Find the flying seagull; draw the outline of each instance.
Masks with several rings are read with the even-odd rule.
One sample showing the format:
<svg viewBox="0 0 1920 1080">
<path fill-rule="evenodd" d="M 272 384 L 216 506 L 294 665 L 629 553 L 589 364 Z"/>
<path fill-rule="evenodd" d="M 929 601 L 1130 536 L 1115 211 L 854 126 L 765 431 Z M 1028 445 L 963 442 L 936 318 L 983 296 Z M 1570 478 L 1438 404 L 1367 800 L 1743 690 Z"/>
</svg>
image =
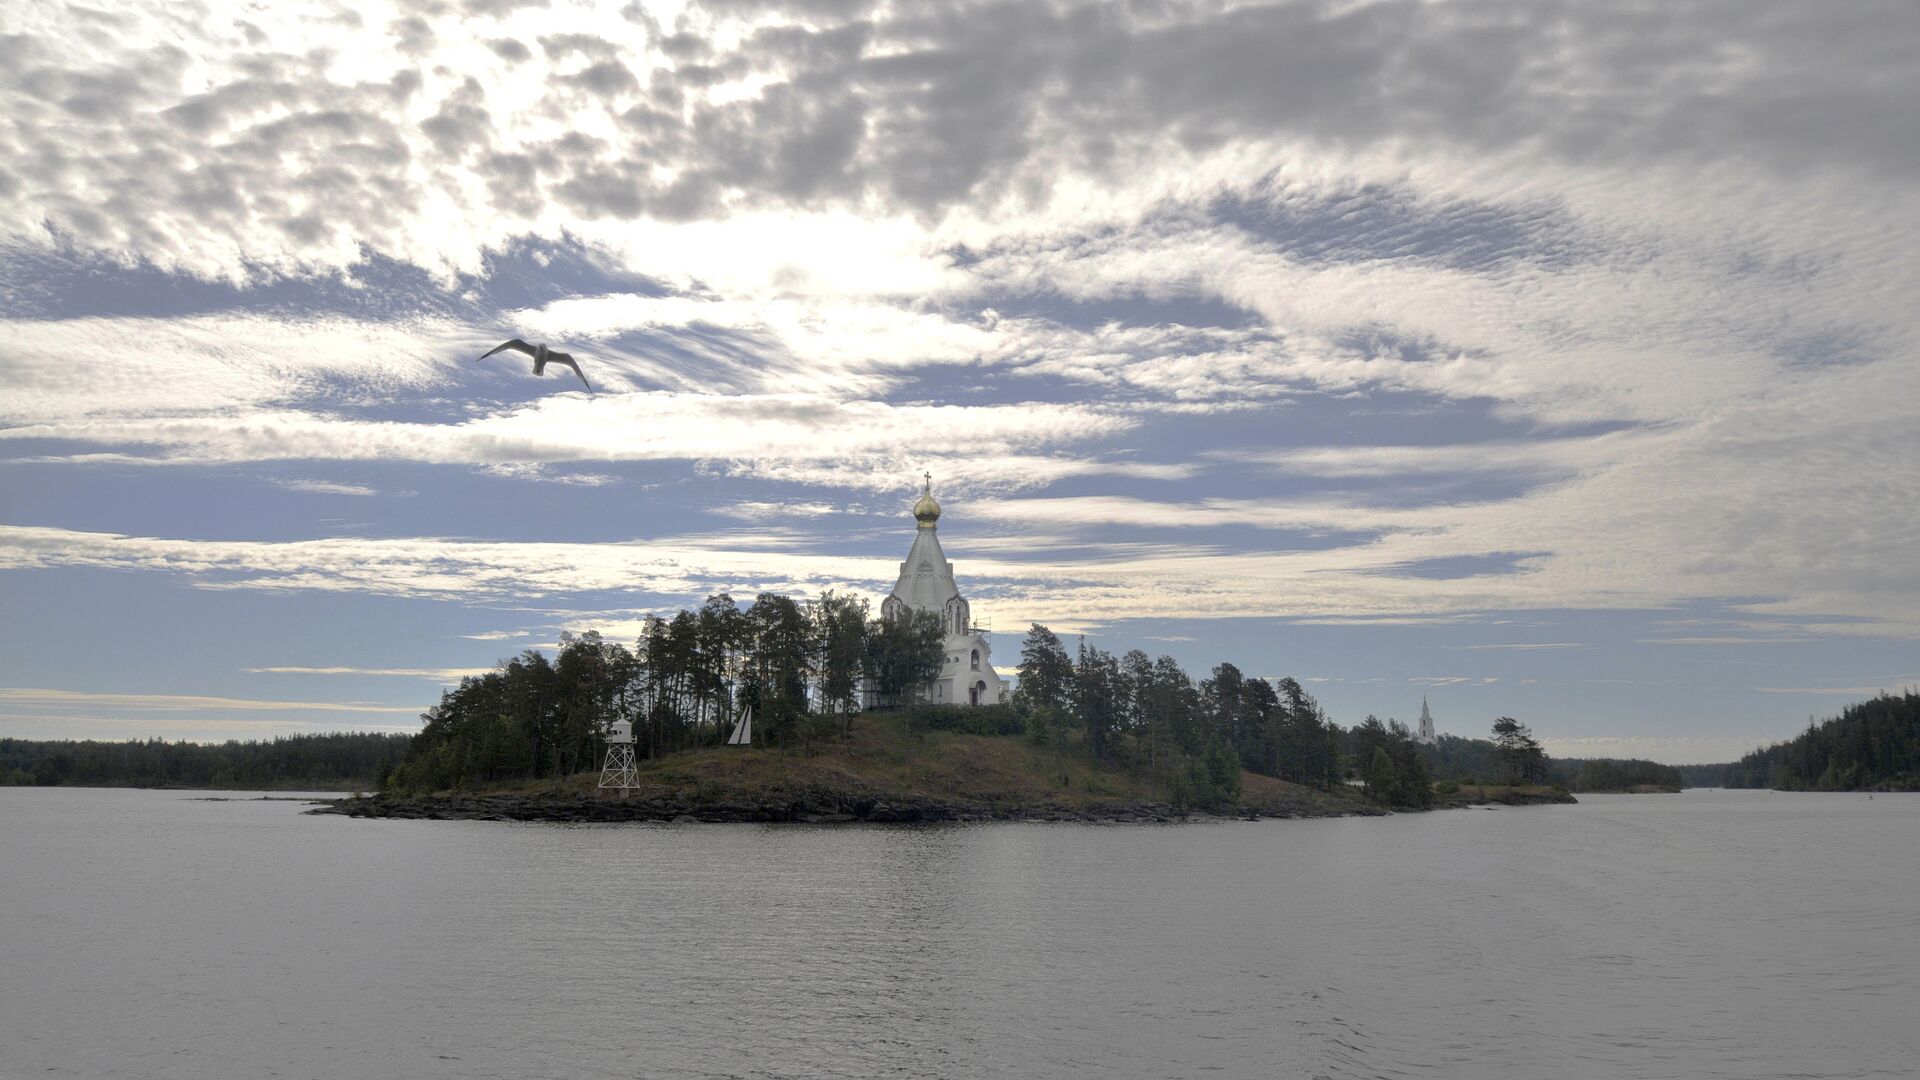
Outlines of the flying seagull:
<svg viewBox="0 0 1920 1080">
<path fill-rule="evenodd" d="M 515 337 L 482 355 L 481 360 L 503 351 L 511 349 L 530 356 L 534 359 L 533 374 L 540 377 L 549 363 L 562 365 L 573 370 L 591 394 L 592 389 L 575 358 L 568 353 L 552 350 L 545 344 L 533 345 Z"/>
</svg>

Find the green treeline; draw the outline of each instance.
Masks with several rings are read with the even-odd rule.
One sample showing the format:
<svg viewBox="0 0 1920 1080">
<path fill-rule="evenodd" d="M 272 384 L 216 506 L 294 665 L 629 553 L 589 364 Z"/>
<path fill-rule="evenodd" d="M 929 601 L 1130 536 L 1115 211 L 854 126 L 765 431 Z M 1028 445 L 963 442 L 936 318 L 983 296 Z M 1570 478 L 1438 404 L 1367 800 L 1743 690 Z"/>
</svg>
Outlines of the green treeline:
<svg viewBox="0 0 1920 1080">
<path fill-rule="evenodd" d="M 1419 746 L 1435 779 L 1442 782 L 1477 784 L 1548 783 L 1566 784 L 1563 763 L 1553 761 L 1544 752 L 1527 726 L 1509 717 L 1502 717 L 1493 722 L 1492 739 L 1476 739 L 1447 734 L 1438 735 L 1433 743 Z"/>
<path fill-rule="evenodd" d="M 753 707 L 755 743 L 803 750 L 847 727 L 868 698 L 882 705 L 905 704 L 911 690 L 936 678 L 944 657 L 940 618 L 923 614 L 899 620 L 870 619 L 866 601 L 829 592 L 807 604 L 767 592 L 744 609 L 724 592 L 669 618 L 649 617 L 634 648 L 606 641 L 597 632 L 564 636 L 554 659 L 531 649 L 481 676 L 465 678 L 428 711 L 404 764 L 389 777 L 389 786 L 410 790 L 470 788 L 565 776 L 598 767 L 601 734 L 613 721 L 631 722 L 639 754 L 651 756 L 722 742 L 741 706 Z"/>
<path fill-rule="evenodd" d="M 1675 770 L 1681 775 L 1684 788 L 1726 787 L 1727 770 L 1732 767 L 1729 762 L 1705 764 L 1686 764 L 1674 766 Z"/>
<path fill-rule="evenodd" d="M 1054 632 L 1035 623 L 1023 642 L 1015 705 L 1026 712 L 1030 739 L 1041 742 L 1070 736 L 1097 759 L 1117 766 L 1142 770 L 1173 787 L 1176 801 L 1202 806 L 1229 802 L 1240 793 L 1240 769 L 1327 789 L 1340 780 L 1348 741 L 1295 679 L 1274 682 L 1246 676 L 1230 662 L 1216 665 L 1206 679 L 1194 681 L 1170 655 L 1155 659 L 1136 649 L 1119 656 L 1083 644 L 1071 655 Z M 1374 769 L 1373 750 L 1384 750 L 1390 762 L 1415 758 L 1403 727 L 1396 736 L 1373 721 L 1364 766 Z M 1383 774 L 1371 789 L 1383 800 L 1415 805 L 1432 798 L 1430 785 L 1418 792 Z"/>
<path fill-rule="evenodd" d="M 405 756 L 412 738 L 401 734 L 331 733 L 292 735 L 271 740 L 206 744 L 157 740 L 113 742 L 93 741 L 46 741 L 0 738 L 0 785 L 169 787 L 205 789 L 280 789 L 345 790 L 374 788 Z"/>
<path fill-rule="evenodd" d="M 1847 707 L 1839 716 L 1814 725 L 1794 739 L 1752 752 L 1731 765 L 1724 766 L 1720 782 L 1726 787 L 1830 791 L 1887 790 L 1920 791 L 1920 694 L 1910 691 L 1898 696 L 1884 695 Z"/>
<path fill-rule="evenodd" d="M 1554 763 L 1552 774 L 1554 779 L 1576 793 L 1622 791 L 1640 787 L 1650 787 L 1678 789 L 1687 785 L 1679 768 L 1643 759 L 1565 759 Z"/>
</svg>

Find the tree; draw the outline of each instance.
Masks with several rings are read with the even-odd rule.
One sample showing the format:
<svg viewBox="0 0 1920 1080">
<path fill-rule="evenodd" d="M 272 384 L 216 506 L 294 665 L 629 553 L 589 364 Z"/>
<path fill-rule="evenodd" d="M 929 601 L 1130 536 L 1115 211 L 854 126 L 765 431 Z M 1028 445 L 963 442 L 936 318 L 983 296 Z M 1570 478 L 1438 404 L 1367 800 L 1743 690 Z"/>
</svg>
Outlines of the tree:
<svg viewBox="0 0 1920 1080">
<path fill-rule="evenodd" d="M 1365 792 L 1371 797 L 1383 802 L 1394 802 L 1401 790 L 1400 778 L 1386 745 L 1376 744 L 1362 774 Z"/>
<path fill-rule="evenodd" d="M 792 598 L 774 593 L 761 593 L 746 613 L 752 641 L 749 682 L 756 688 L 759 702 L 755 718 L 756 735 L 765 730 L 769 742 L 777 745 L 792 742 L 795 735 L 805 736 L 803 721 L 809 707 L 807 690 L 813 661 L 812 624 L 803 610 Z"/>
<path fill-rule="evenodd" d="M 1293 782 L 1327 787 L 1333 783 L 1336 767 L 1327 722 L 1316 701 L 1292 677 L 1284 677 L 1275 686 L 1280 700 L 1268 723 L 1276 776 Z"/>
<path fill-rule="evenodd" d="M 1494 722 L 1492 729 L 1497 756 L 1509 782 L 1531 781 L 1544 777 L 1546 770 L 1546 756 L 1527 726 L 1510 717 L 1501 717 Z"/>
<path fill-rule="evenodd" d="M 1157 717 L 1151 706 L 1154 679 L 1153 662 L 1143 650 L 1133 649 L 1125 653 L 1119 661 L 1119 688 L 1122 699 L 1122 728 L 1125 734 L 1131 735 L 1147 760 L 1149 772 L 1153 773 L 1164 750 L 1168 735 L 1165 725 L 1155 722 Z"/>
<path fill-rule="evenodd" d="M 1280 775 L 1280 764 L 1275 729 L 1283 723 L 1284 714 L 1281 701 L 1272 682 L 1256 677 L 1245 680 L 1242 688 L 1240 712 L 1244 718 L 1239 733 L 1239 741 L 1235 748 L 1241 760 L 1250 770 L 1276 777 Z"/>
<path fill-rule="evenodd" d="M 869 622 L 867 602 L 862 598 L 837 594 L 828 590 L 811 607 L 817 650 L 815 676 L 825 711 L 838 715 L 843 725 L 842 734 L 850 733 L 853 713 L 858 709 L 862 677 L 867 667 Z"/>
<path fill-rule="evenodd" d="M 695 617 L 693 660 L 698 669 L 695 678 L 698 689 L 699 722 L 703 724 L 711 716 L 717 737 L 724 738 L 737 708 L 732 691 L 739 684 L 752 644 L 751 627 L 746 615 L 728 593 L 723 592 L 707 598 Z"/>
<path fill-rule="evenodd" d="M 1074 681 L 1074 664 L 1060 640 L 1052 631 L 1034 622 L 1023 642 L 1016 696 L 1023 705 L 1036 711 L 1046 709 L 1063 711 L 1069 706 Z"/>
<path fill-rule="evenodd" d="M 1125 706 L 1125 692 L 1120 667 L 1112 655 L 1095 648 L 1088 648 L 1082 643 L 1073 672 L 1070 694 L 1070 703 L 1086 734 L 1088 748 L 1096 758 L 1104 760 L 1111 758 L 1122 723 Z"/>
<path fill-rule="evenodd" d="M 1212 668 L 1211 677 L 1201 682 L 1199 690 L 1206 719 L 1213 734 L 1238 751 L 1244 741 L 1243 726 L 1245 679 L 1239 668 L 1231 663 L 1222 663 Z"/>
<path fill-rule="evenodd" d="M 945 625 L 938 613 L 911 610 L 893 618 L 883 618 L 868 626 L 866 672 L 877 697 L 886 705 L 897 706 L 906 702 L 939 676 L 944 660 Z"/>
<path fill-rule="evenodd" d="M 1362 781 L 1367 795 L 1377 801 L 1395 806 L 1425 808 L 1432 803 L 1432 776 L 1421 748 L 1404 725 L 1391 721 L 1384 724 L 1371 714 L 1349 734 L 1354 772 Z"/>
<path fill-rule="evenodd" d="M 564 632 L 553 671 L 557 713 L 555 756 L 557 772 L 563 776 L 588 767 L 608 725 L 616 718 L 618 705 L 631 663 L 631 654 L 620 644 L 605 642 L 595 630 L 577 636 Z"/>
</svg>

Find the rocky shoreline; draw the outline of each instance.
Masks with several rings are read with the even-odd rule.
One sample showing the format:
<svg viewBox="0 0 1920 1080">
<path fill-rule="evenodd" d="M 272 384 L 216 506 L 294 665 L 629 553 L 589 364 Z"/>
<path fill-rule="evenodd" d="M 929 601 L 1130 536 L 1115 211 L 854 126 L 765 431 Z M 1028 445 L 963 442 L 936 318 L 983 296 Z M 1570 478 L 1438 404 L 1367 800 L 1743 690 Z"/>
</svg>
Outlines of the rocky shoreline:
<svg viewBox="0 0 1920 1080">
<path fill-rule="evenodd" d="M 1076 806 L 940 800 L 909 796 L 839 795 L 824 793 L 694 800 L 672 791 L 642 791 L 618 797 L 579 792 L 416 795 L 376 794 L 324 801 L 308 812 L 363 818 L 591 823 L 644 822 L 675 823 L 799 823 L 822 824 L 881 823 L 1050 822 L 1145 824 L 1209 820 L 1383 816 L 1392 811 L 1358 801 L 1334 807 L 1314 806 L 1289 807 L 1286 812 L 1246 807 L 1223 813 L 1190 810 L 1153 802 L 1107 802 Z M 1462 808 L 1493 803 L 1511 806 L 1574 802 L 1571 795 L 1508 791 L 1478 799 L 1443 799 L 1434 809 Z"/>
<path fill-rule="evenodd" d="M 1156 803 L 1132 803 L 1083 808 L 1006 806 L 910 798 L 811 798 L 740 800 L 697 803 L 674 795 L 636 794 L 620 798 L 585 794 L 476 794 L 419 796 L 374 795 L 340 799 L 321 804 L 308 813 L 368 818 L 555 822 L 780 823 L 843 824 L 851 823 L 1074 822 L 1145 823 L 1185 821 L 1220 817 Z"/>
</svg>

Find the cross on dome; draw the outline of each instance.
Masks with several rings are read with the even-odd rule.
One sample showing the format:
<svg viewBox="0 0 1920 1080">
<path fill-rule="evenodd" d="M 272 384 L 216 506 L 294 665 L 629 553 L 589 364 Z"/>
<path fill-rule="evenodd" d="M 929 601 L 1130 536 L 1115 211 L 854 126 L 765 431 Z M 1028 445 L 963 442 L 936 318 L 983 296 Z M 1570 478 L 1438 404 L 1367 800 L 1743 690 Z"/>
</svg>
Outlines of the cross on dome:
<svg viewBox="0 0 1920 1080">
<path fill-rule="evenodd" d="M 940 506 L 931 494 L 931 473 L 924 473 L 923 493 L 913 506 L 912 513 L 921 528 L 926 529 L 935 528 L 941 513 Z"/>
</svg>

